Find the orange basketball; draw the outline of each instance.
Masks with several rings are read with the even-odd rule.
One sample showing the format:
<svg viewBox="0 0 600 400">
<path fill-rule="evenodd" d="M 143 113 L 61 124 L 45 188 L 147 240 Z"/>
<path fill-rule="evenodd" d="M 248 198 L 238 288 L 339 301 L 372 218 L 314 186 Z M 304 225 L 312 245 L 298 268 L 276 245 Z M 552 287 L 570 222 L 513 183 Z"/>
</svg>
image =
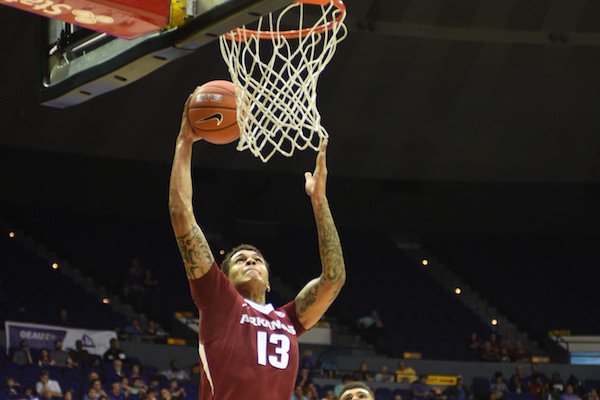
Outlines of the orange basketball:
<svg viewBox="0 0 600 400">
<path fill-rule="evenodd" d="M 214 144 L 225 144 L 230 143 L 238 139 L 240 134 L 237 122 L 235 91 L 235 85 L 231 82 L 223 80 L 214 80 L 206 83 L 197 89 L 194 93 L 188 107 L 188 119 L 195 133 L 207 141 Z"/>
</svg>

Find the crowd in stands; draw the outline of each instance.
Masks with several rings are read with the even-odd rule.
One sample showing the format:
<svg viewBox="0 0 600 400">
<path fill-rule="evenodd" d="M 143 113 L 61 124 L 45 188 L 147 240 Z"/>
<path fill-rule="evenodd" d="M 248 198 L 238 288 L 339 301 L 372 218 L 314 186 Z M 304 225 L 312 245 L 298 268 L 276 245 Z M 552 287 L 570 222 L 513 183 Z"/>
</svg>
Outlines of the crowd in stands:
<svg viewBox="0 0 600 400">
<path fill-rule="evenodd" d="M 476 360 L 494 362 L 527 362 L 531 357 L 531 353 L 526 349 L 521 341 L 513 339 L 509 331 L 506 331 L 500 339 L 497 334 L 492 332 L 487 340 L 481 340 L 476 332 L 472 332 L 469 337 L 468 345 L 467 345 L 470 355 L 470 360 Z"/>
<path fill-rule="evenodd" d="M 414 369 L 401 360 L 397 364 L 396 372 L 392 374 L 388 364 L 381 364 L 375 373 L 366 362 L 360 362 L 357 370 L 352 373 L 344 374 L 337 385 L 326 385 L 322 387 L 314 383 L 311 375 L 316 372 L 305 367 L 300 370 L 292 400 L 336 400 L 343 386 L 354 381 L 360 381 L 371 385 L 375 382 L 384 382 L 400 384 L 393 389 L 379 385 L 374 390 L 376 400 L 599 400 L 600 380 L 589 379 L 582 382 L 572 374 L 564 380 L 558 372 L 554 372 L 549 377 L 541 372 L 537 364 L 530 364 L 529 373 L 525 373 L 523 364 L 517 364 L 512 374 L 508 377 L 498 370 L 492 377 L 475 377 L 470 385 L 466 383 L 461 375 L 456 375 L 456 383 L 449 386 L 436 386 L 428 384 L 428 375 L 418 375 Z"/>
<path fill-rule="evenodd" d="M 177 360 L 172 360 L 169 369 L 160 371 L 150 366 L 144 366 L 136 359 L 129 357 L 119 348 L 117 339 L 111 339 L 109 348 L 102 356 L 92 355 L 83 347 L 81 341 L 77 341 L 75 349 L 62 349 L 62 341 L 56 339 L 54 349 L 31 350 L 25 340 L 21 342 L 19 348 L 10 349 L 11 357 L 7 360 L 2 360 L 0 367 L 0 400 L 27 400 L 63 398 L 67 400 L 81 399 L 86 400 L 189 400 L 197 398 L 197 385 L 190 382 L 190 377 L 187 371 L 181 369 Z"/>
</svg>

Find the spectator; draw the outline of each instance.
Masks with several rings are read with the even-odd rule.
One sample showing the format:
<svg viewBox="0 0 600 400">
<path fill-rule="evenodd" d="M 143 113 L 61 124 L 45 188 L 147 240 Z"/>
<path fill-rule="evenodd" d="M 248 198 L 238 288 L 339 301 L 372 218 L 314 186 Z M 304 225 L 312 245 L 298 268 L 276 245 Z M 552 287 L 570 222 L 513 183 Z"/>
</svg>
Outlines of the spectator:
<svg viewBox="0 0 600 400">
<path fill-rule="evenodd" d="M 380 366 L 380 370 L 375 376 L 375 381 L 380 382 L 393 382 L 394 378 L 394 377 L 389 371 L 389 367 L 384 364 Z"/>
<path fill-rule="evenodd" d="M 139 378 L 143 381 L 144 381 L 143 374 L 142 376 L 141 368 L 140 364 L 136 363 L 132 365 L 131 370 L 130 378 L 133 383 L 133 381 L 134 379 Z"/>
<path fill-rule="evenodd" d="M 427 384 L 427 375 L 422 375 L 419 380 L 411 384 L 411 391 L 413 396 L 413 400 L 429 399 L 433 397 L 433 390 L 431 386 Z"/>
<path fill-rule="evenodd" d="M 6 385 L 3 391 L 4 392 L 9 396 L 13 396 L 17 395 L 21 393 L 21 386 L 16 380 L 13 376 L 8 376 L 6 379 Z"/>
<path fill-rule="evenodd" d="M 122 291 L 124 299 L 129 300 L 132 305 L 136 308 L 139 308 L 143 302 L 143 279 L 144 271 L 140 264 L 140 260 L 136 257 L 134 257 L 129 268 L 126 273 L 125 278 L 125 284 Z"/>
<path fill-rule="evenodd" d="M 307 399 L 308 400 L 319 400 L 318 394 L 315 385 L 312 383 L 311 383 L 305 388 L 304 393 L 304 394 Z"/>
<path fill-rule="evenodd" d="M 512 337 L 512 336 L 509 330 L 505 331 L 501 341 L 500 340 L 500 345 L 502 349 L 506 349 L 509 354 L 514 350 L 515 346 L 515 342 Z"/>
<path fill-rule="evenodd" d="M 446 396 L 449 400 L 467 400 L 471 398 L 469 389 L 465 386 L 462 375 L 458 375 L 456 380 L 456 384 L 447 388 L 445 392 Z"/>
<path fill-rule="evenodd" d="M 157 395 L 159 394 L 160 390 L 160 379 L 156 376 L 152 376 L 147 387 L 147 392 L 149 393 L 153 393 Z"/>
<path fill-rule="evenodd" d="M 526 362 L 530 360 L 531 355 L 528 350 L 524 348 L 523 344 L 520 340 L 515 342 L 515 347 L 513 353 L 511 354 L 511 358 L 513 362 Z"/>
<path fill-rule="evenodd" d="M 496 349 L 492 347 L 492 345 L 490 341 L 486 341 L 483 345 L 480 352 L 480 360 L 482 361 L 493 362 L 498 360 Z"/>
<path fill-rule="evenodd" d="M 334 387 L 334 391 L 335 397 L 339 397 L 339 395 L 342 389 L 348 384 L 352 382 L 352 378 L 350 375 L 346 374 L 347 375 L 343 375 L 341 382 L 342 383 L 339 383 Z"/>
<path fill-rule="evenodd" d="M 55 364 L 54 360 L 51 359 L 49 351 L 46 349 L 41 349 L 40 355 L 38 361 L 38 366 L 43 367 L 50 366 L 54 366 Z"/>
<path fill-rule="evenodd" d="M 119 382 L 120 384 L 121 390 L 125 397 L 126 398 L 136 390 L 130 385 L 130 383 L 129 379 L 127 376 L 123 376 Z M 133 394 L 137 394 L 137 392 Z"/>
<path fill-rule="evenodd" d="M 321 400 L 336 400 L 336 397 L 334 391 L 330 390 L 327 390 Z"/>
<path fill-rule="evenodd" d="M 58 382 L 49 378 L 49 373 L 45 370 L 41 370 L 40 380 L 36 384 L 36 391 L 42 398 L 49 399 L 58 397 L 62 397 L 62 392 L 60 386 Z"/>
<path fill-rule="evenodd" d="M 308 400 L 304 395 L 302 386 L 298 385 L 297 385 L 294 390 L 291 400 Z"/>
<path fill-rule="evenodd" d="M 28 386 L 27 385 L 24 389 L 23 394 L 23 399 L 28 400 L 39 400 L 39 398 L 38 396 L 34 394 L 34 392 L 32 388 Z"/>
<path fill-rule="evenodd" d="M 476 332 L 472 332 L 469 337 L 468 346 L 467 344 L 468 349 L 475 353 L 475 354 L 479 354 L 482 344 Z"/>
<path fill-rule="evenodd" d="M 296 382 L 296 386 L 301 386 L 304 390 L 306 389 L 308 385 L 312 384 L 312 380 L 311 373 L 309 369 L 305 367 L 302 367 L 300 371 L 299 375 Z"/>
<path fill-rule="evenodd" d="M 161 400 L 172 400 L 172 397 L 170 391 L 166 388 L 162 388 L 160 391 L 160 396 Z"/>
<path fill-rule="evenodd" d="M 87 378 L 87 387 L 92 387 L 95 380 L 99 380 L 99 376 L 97 372 L 93 371 L 90 371 Z"/>
<path fill-rule="evenodd" d="M 509 380 L 508 387 L 509 391 L 513 393 L 520 394 L 524 393 L 524 388 L 522 382 L 522 380 L 517 376 L 519 375 L 513 374 Z"/>
<path fill-rule="evenodd" d="M 50 353 L 50 358 L 54 361 L 56 366 L 61 367 L 66 367 L 69 356 L 67 352 L 63 351 L 62 346 L 63 348 L 63 343 L 61 339 L 56 339 L 54 342 L 54 349 Z"/>
<path fill-rule="evenodd" d="M 538 380 L 537 379 L 538 377 L 542 379 L 540 380 L 545 383 L 547 381 L 547 377 L 542 373 L 541 373 L 537 364 L 533 363 L 530 366 L 531 375 L 529 377 L 529 383 L 533 383 Z"/>
<path fill-rule="evenodd" d="M 127 271 L 125 281 L 126 285 L 132 290 L 141 290 L 143 282 L 144 270 L 141 266 L 140 261 L 138 257 L 134 257 L 128 270 Z"/>
<path fill-rule="evenodd" d="M 132 318 L 129 323 L 129 324 L 124 327 L 122 331 L 124 338 L 130 341 L 136 341 L 142 339 L 143 331 L 138 319 L 136 318 Z"/>
<path fill-rule="evenodd" d="M 68 311 L 64 308 L 62 308 L 59 312 L 55 324 L 59 326 L 64 326 L 66 327 L 71 325 L 71 322 L 68 315 Z"/>
<path fill-rule="evenodd" d="M 88 351 L 83 348 L 83 343 L 80 339 L 75 342 L 76 349 L 69 351 L 69 355 L 73 361 L 79 365 L 83 365 L 90 361 L 91 357 Z"/>
<path fill-rule="evenodd" d="M 85 395 L 84 394 L 83 400 L 98 400 L 100 396 L 94 388 L 90 387 Z"/>
<path fill-rule="evenodd" d="M 177 360 L 173 359 L 170 364 L 170 369 L 160 372 L 161 375 L 163 375 L 169 379 L 176 379 L 180 381 L 185 380 L 190 380 L 188 373 L 180 368 L 180 366 Z"/>
<path fill-rule="evenodd" d="M 502 362 L 511 362 L 510 354 L 506 348 L 501 348 L 499 356 L 499 361 Z"/>
<path fill-rule="evenodd" d="M 73 391 L 72 389 L 68 389 L 66 390 L 65 391 L 63 397 L 64 400 L 73 400 Z"/>
<path fill-rule="evenodd" d="M 492 348 L 498 354 L 500 351 L 501 347 L 500 342 L 497 337 L 497 334 L 492 332 L 490 335 L 489 340 L 490 343 Z"/>
<path fill-rule="evenodd" d="M 598 396 L 597 389 L 592 387 L 585 396 L 584 399 L 587 400 L 600 400 L 600 397 Z"/>
<path fill-rule="evenodd" d="M 565 391 L 566 392 L 560 396 L 561 400 L 581 400 L 580 396 L 576 394 L 575 393 L 573 385 L 569 384 L 567 384 Z"/>
<path fill-rule="evenodd" d="M 187 394 L 184 388 L 179 385 L 179 381 L 176 379 L 171 379 L 169 382 L 169 391 L 173 400 L 181 400 L 187 397 Z"/>
<path fill-rule="evenodd" d="M 144 398 L 148 390 L 148 388 L 140 376 L 135 378 L 132 378 L 133 384 L 130 389 L 130 393 L 136 395 L 140 398 Z"/>
<path fill-rule="evenodd" d="M 369 370 L 369 366 L 367 362 L 363 361 L 360 365 L 358 371 L 355 371 L 354 378 L 354 380 L 359 381 L 373 381 L 374 377 L 373 373 Z"/>
<path fill-rule="evenodd" d="M 16 351 L 13 355 L 13 361 L 20 366 L 27 364 L 33 364 L 31 353 L 25 340 L 20 341 L 20 349 Z"/>
<path fill-rule="evenodd" d="M 300 368 L 307 368 L 311 371 L 314 367 L 313 356 L 313 350 L 311 349 L 305 349 L 302 354 L 302 356 L 300 362 Z"/>
<path fill-rule="evenodd" d="M 490 386 L 490 400 L 498 400 L 503 398 L 508 391 L 508 387 L 505 383 L 501 374 L 496 374 L 494 381 Z"/>
<path fill-rule="evenodd" d="M 100 379 L 94 379 L 91 383 L 91 387 L 95 390 L 99 398 L 100 397 L 108 397 L 108 395 L 105 391 L 102 385 L 102 383 Z"/>
<path fill-rule="evenodd" d="M 165 333 L 160 327 L 154 320 L 149 320 L 146 328 L 143 333 L 142 338 L 144 341 L 148 341 L 152 342 L 160 339 L 164 339 Z"/>
<path fill-rule="evenodd" d="M 368 343 L 374 345 L 376 349 L 380 349 L 384 342 L 384 325 L 381 319 L 377 310 L 372 310 L 370 314 L 362 317 L 357 320 L 357 326 L 363 337 Z"/>
<path fill-rule="evenodd" d="M 551 392 L 555 392 L 562 393 L 564 389 L 565 385 L 559 373 L 558 372 L 554 372 L 549 382 L 550 390 Z"/>
<path fill-rule="evenodd" d="M 118 382 L 125 376 L 126 376 L 125 372 L 123 368 L 123 362 L 119 359 L 114 359 L 111 367 L 107 372 L 105 377 L 107 382 L 111 384 Z"/>
<path fill-rule="evenodd" d="M 75 369 L 79 366 L 73 360 L 70 356 L 67 356 L 66 362 L 64 368 L 67 369 Z"/>
<path fill-rule="evenodd" d="M 111 388 L 109 393 L 108 396 L 108 400 L 125 400 L 125 395 L 122 393 L 120 384 L 119 382 L 115 382 L 111 384 Z"/>
<path fill-rule="evenodd" d="M 402 396 L 399 394 L 395 394 L 393 400 L 403 400 Z"/>
<path fill-rule="evenodd" d="M 148 269 L 145 269 L 143 273 L 143 282 L 142 282 L 144 291 L 145 290 L 151 292 L 155 291 L 158 287 L 158 281 L 154 279 L 152 275 L 152 271 Z"/>
<path fill-rule="evenodd" d="M 111 338 L 109 341 L 109 347 L 103 355 L 103 360 L 106 361 L 112 361 L 116 359 L 124 361 L 126 359 L 126 355 L 118 346 L 118 342 L 116 338 Z"/>
<path fill-rule="evenodd" d="M 412 383 L 418 380 L 416 371 L 412 368 L 408 366 L 402 361 L 397 363 L 397 368 L 395 372 L 395 378 L 396 382 L 401 383 Z"/>
</svg>

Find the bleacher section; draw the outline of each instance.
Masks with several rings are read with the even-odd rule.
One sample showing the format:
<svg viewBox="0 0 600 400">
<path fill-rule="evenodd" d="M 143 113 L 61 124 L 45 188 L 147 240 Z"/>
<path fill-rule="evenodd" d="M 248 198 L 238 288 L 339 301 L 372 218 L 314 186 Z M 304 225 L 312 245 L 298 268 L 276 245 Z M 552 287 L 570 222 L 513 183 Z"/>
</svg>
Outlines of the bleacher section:
<svg viewBox="0 0 600 400">
<path fill-rule="evenodd" d="M 600 303 L 600 293 L 596 285 L 600 278 L 600 245 L 596 237 L 580 237 L 476 236 L 433 236 L 425 239 L 424 246 L 491 304 L 535 339 L 542 340 L 551 329 L 570 329 L 573 334 L 600 334 L 600 320 L 592 315 L 588 306 Z"/>
<path fill-rule="evenodd" d="M 347 283 L 340 296 L 327 313 L 353 328 L 357 325 L 355 320 L 378 309 L 385 326 L 385 337 L 376 341 L 378 349 L 389 354 L 400 355 L 405 351 L 421 352 L 425 359 L 467 359 L 466 340 L 472 330 L 486 336 L 489 332 L 483 322 L 453 296 L 426 274 L 385 236 L 375 232 L 357 232 L 340 229 L 348 274 Z M 35 231 L 36 238 L 69 260 L 72 265 L 116 293 L 123 283 L 124 275 L 133 257 L 139 257 L 143 267 L 151 269 L 159 284 L 157 291 L 144 301 L 150 316 L 167 325 L 174 310 L 194 310 L 183 273 L 180 258 L 167 218 L 156 220 L 143 220 L 111 216 L 89 216 L 52 210 L 13 210 L 13 218 L 26 226 L 28 231 Z M 267 234 L 259 229 L 246 229 L 239 239 L 235 231 L 222 241 L 212 241 L 211 246 L 218 260 L 218 250 L 243 241 L 257 244 L 271 263 L 271 274 L 280 278 L 295 295 L 309 280 L 321 274 L 316 232 L 314 228 L 290 227 L 277 227 L 277 234 Z M 291 300 L 280 295 L 275 287 L 267 299 L 277 305 Z"/>
<path fill-rule="evenodd" d="M 100 300 L 73 283 L 71 279 L 64 276 L 57 270 L 51 269 L 51 262 L 37 257 L 29 250 L 25 249 L 17 238 L 10 238 L 4 230 L 0 240 L 0 321 L 10 320 L 52 324 L 58 323 L 59 310 L 65 307 L 68 311 L 70 326 L 97 329 L 114 329 L 125 322 L 124 317 L 120 314 L 113 312 L 111 308 L 105 305 Z"/>
</svg>

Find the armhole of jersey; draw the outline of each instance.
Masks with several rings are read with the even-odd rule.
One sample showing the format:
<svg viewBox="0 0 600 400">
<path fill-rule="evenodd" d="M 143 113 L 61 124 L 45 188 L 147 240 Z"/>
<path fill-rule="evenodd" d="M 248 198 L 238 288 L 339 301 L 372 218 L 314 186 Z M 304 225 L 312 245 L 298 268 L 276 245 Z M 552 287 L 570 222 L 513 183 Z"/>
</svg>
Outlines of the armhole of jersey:
<svg viewBox="0 0 600 400">
<path fill-rule="evenodd" d="M 293 325 L 296 330 L 296 333 L 298 337 L 307 331 L 303 326 L 299 320 L 297 316 L 296 309 L 296 304 L 295 300 L 292 300 L 292 301 L 288 303 L 282 308 L 286 309 L 286 311 Z"/>
</svg>

